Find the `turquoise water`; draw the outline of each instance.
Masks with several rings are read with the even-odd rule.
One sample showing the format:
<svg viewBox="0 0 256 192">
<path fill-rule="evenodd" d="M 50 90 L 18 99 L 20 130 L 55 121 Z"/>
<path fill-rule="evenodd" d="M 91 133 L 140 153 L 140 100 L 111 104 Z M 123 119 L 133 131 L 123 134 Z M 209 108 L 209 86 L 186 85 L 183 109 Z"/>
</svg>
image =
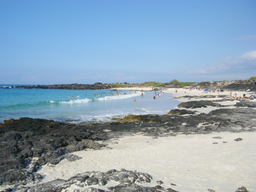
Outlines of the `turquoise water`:
<svg viewBox="0 0 256 192">
<path fill-rule="evenodd" d="M 64 122 L 81 123 L 107 121 L 114 117 L 123 117 L 129 114 L 162 114 L 166 113 L 178 105 L 178 101 L 171 99 L 172 95 L 169 93 L 161 93 L 161 96 L 153 100 L 154 92 L 143 92 L 143 97 L 141 96 L 142 92 L 124 91 L 119 91 L 115 95 L 115 91 L 107 90 L 72 90 L 50 89 L 26 89 L 18 88 L 4 89 L 2 84 L 0 87 L 0 94 L 1 98 L 0 107 L 0 122 L 9 119 L 16 119 L 22 117 L 41 118 Z M 132 101 L 136 98 L 136 102 Z"/>
</svg>

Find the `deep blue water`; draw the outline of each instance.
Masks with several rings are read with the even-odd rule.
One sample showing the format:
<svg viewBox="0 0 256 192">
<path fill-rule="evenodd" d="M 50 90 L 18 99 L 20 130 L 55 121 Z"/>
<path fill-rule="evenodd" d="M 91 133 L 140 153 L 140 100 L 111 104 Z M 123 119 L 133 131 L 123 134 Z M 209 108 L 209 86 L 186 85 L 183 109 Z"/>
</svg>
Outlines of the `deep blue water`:
<svg viewBox="0 0 256 192">
<path fill-rule="evenodd" d="M 153 101 L 154 92 L 143 92 L 143 97 L 141 96 L 142 92 L 124 91 L 119 91 L 116 96 L 115 91 L 107 90 L 72 90 L 50 89 L 28 89 L 18 88 L 4 89 L 2 84 L 0 87 L 0 95 L 1 99 L 0 106 L 0 123 L 7 119 L 16 119 L 21 117 L 42 118 L 65 122 L 74 122 L 81 123 L 107 121 L 114 117 L 123 117 L 129 114 L 162 114 L 166 113 L 178 105 L 178 101 L 171 99 L 172 95 L 169 93 L 163 93 Z M 136 98 L 136 102 L 132 101 Z M 97 97 L 98 94 L 102 97 Z"/>
</svg>

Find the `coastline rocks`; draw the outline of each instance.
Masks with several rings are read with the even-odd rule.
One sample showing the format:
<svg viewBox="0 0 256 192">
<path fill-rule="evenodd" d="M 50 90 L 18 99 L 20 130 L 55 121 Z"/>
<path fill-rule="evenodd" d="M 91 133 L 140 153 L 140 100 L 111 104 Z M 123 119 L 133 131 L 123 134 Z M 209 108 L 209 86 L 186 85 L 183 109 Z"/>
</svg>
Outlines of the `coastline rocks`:
<svg viewBox="0 0 256 192">
<path fill-rule="evenodd" d="M 248 84 L 248 82 L 243 83 L 239 83 L 240 82 L 236 83 L 233 83 L 226 86 L 222 87 L 222 89 L 234 91 L 245 91 L 249 89 L 252 91 L 256 91 L 256 85 L 254 84 Z"/>
<path fill-rule="evenodd" d="M 200 108 L 209 106 L 220 107 L 221 107 L 221 105 L 217 103 L 215 103 L 211 101 L 207 101 L 203 100 L 204 101 L 192 101 L 184 102 L 178 105 L 179 108 Z"/>
<path fill-rule="evenodd" d="M 251 107 L 255 108 L 256 107 L 256 103 L 254 102 L 253 102 L 246 100 L 241 100 L 241 101 L 236 103 L 235 106 L 240 107 Z"/>
<path fill-rule="evenodd" d="M 74 191 L 106 191 L 100 187 L 106 185 L 112 180 L 113 180 L 119 183 L 115 186 L 108 187 L 109 191 L 121 192 L 126 191 L 160 191 L 170 191 L 170 188 L 165 190 L 160 186 L 151 187 L 147 187 L 143 186 L 143 183 L 150 183 L 153 178 L 147 173 L 138 172 L 134 171 L 130 171 L 123 169 L 120 171 L 113 169 L 106 172 L 94 172 L 96 171 L 88 172 L 84 172 L 76 175 L 72 177 L 67 180 L 59 179 L 41 184 L 37 184 L 33 186 L 29 187 L 19 187 L 16 189 L 24 192 L 29 191 L 45 191 L 49 190 L 54 191 L 61 191 L 68 188 L 72 186 L 72 188 L 78 188 Z M 99 185 L 96 189 L 95 185 Z M 89 187 L 93 185 L 95 187 Z"/>
<path fill-rule="evenodd" d="M 35 182 L 34 183 L 42 180 L 42 176 L 40 174 L 27 172 L 28 171 L 17 169 L 12 169 L 1 173 L 0 176 L 0 185 L 24 185 L 31 182 Z"/>
<path fill-rule="evenodd" d="M 169 110 L 168 115 L 180 115 L 191 114 L 195 114 L 195 111 L 191 111 L 183 109 L 179 110 L 181 109 L 174 109 L 170 111 Z"/>
<path fill-rule="evenodd" d="M 247 188 L 243 186 L 239 188 L 234 192 L 250 192 L 246 189 Z"/>
<path fill-rule="evenodd" d="M 0 125 L 0 183 L 13 183 L 16 179 L 18 183 L 21 180 L 25 182 L 33 181 L 31 172 L 36 172 L 39 167 L 47 163 L 56 164 L 65 159 L 72 161 L 81 158 L 67 153 L 70 152 L 87 149 L 99 149 L 105 146 L 96 142 L 100 138 L 92 132 L 88 130 L 86 126 L 81 126 L 62 123 L 39 119 L 21 118 L 16 120 L 10 120 L 6 121 Z M 15 176 L 20 172 L 17 171 L 22 171 L 23 176 L 28 178 L 27 179 Z M 4 175 L 8 173 L 10 179 Z M 25 169 L 28 173 L 24 172 Z"/>
</svg>

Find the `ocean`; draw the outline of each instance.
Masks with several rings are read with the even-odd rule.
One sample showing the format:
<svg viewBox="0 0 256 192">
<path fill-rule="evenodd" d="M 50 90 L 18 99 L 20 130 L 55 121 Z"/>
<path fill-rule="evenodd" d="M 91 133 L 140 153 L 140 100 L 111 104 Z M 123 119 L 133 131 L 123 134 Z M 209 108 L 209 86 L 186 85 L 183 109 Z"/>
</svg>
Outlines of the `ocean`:
<svg viewBox="0 0 256 192">
<path fill-rule="evenodd" d="M 111 120 L 114 117 L 123 117 L 130 114 L 140 115 L 141 114 L 165 114 L 179 104 L 179 102 L 170 98 L 174 96 L 170 93 L 159 92 L 161 96 L 153 99 L 155 92 L 151 91 L 147 92 L 133 91 L 119 91 L 117 92 L 109 90 L 73 90 L 51 89 L 41 89 L 3 88 L 3 86 L 16 86 L 14 85 L 0 85 L 0 94 L 1 98 L 0 107 L 0 121 L 1 123 L 9 119 L 16 119 L 21 117 L 40 118 L 58 121 L 60 122 L 79 123 L 83 123 L 102 122 Z"/>
</svg>

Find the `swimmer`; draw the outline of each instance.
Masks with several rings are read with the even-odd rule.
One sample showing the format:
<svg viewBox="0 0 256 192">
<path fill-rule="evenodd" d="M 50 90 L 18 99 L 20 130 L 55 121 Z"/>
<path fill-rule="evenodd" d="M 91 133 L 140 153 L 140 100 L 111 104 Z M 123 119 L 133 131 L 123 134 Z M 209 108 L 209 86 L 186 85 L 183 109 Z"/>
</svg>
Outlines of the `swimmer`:
<svg viewBox="0 0 256 192">
<path fill-rule="evenodd" d="M 70 99 L 70 96 L 67 97 Z"/>
<path fill-rule="evenodd" d="M 155 95 L 154 97 L 153 95 L 153 99 L 156 99 Z"/>
<path fill-rule="evenodd" d="M 143 97 L 143 93 L 142 92 L 141 97 Z"/>
<path fill-rule="evenodd" d="M 133 102 L 136 102 L 136 99 L 134 99 Z"/>
<path fill-rule="evenodd" d="M 72 95 L 72 100 L 74 98 Z"/>
</svg>

